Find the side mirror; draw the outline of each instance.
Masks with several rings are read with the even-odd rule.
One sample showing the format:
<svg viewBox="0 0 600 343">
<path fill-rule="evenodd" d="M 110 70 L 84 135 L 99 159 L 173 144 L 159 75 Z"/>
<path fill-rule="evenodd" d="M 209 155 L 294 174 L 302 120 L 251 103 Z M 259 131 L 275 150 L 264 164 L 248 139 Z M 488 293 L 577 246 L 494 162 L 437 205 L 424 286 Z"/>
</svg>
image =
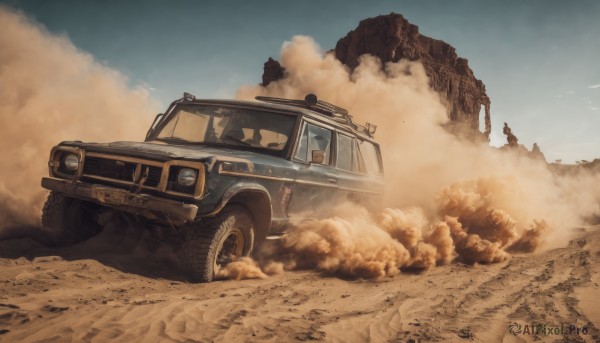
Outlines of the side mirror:
<svg viewBox="0 0 600 343">
<path fill-rule="evenodd" d="M 325 156 L 326 152 L 322 150 L 312 150 L 312 158 L 311 163 L 322 164 L 323 164 L 325 160 Z"/>
</svg>

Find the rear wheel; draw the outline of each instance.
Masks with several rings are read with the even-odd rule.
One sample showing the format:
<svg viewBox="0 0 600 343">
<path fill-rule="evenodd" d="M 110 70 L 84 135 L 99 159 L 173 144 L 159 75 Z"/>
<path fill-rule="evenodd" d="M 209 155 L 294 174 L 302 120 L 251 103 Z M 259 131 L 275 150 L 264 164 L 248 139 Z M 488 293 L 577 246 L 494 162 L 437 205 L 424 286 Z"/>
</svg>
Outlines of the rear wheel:
<svg viewBox="0 0 600 343">
<path fill-rule="evenodd" d="M 190 279 L 195 282 L 209 282 L 213 280 L 218 269 L 237 258 L 249 255 L 254 245 L 254 232 L 252 218 L 244 207 L 230 204 L 214 217 L 185 225 L 185 240 L 182 247 L 184 267 Z"/>
<path fill-rule="evenodd" d="M 59 193 L 51 192 L 49 195 L 43 208 L 42 217 L 42 242 L 48 245 L 57 246 L 71 245 L 89 238 L 97 234 L 101 231 L 101 227 L 96 220 L 97 215 L 98 205 L 85 201 L 65 196 Z"/>
</svg>

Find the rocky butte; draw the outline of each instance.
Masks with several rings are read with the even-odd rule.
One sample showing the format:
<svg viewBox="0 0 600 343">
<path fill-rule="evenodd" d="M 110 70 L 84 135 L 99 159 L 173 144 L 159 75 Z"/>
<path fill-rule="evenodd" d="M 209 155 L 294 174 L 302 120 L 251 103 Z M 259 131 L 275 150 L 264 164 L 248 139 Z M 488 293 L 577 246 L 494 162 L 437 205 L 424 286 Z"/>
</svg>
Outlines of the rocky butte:
<svg viewBox="0 0 600 343">
<path fill-rule="evenodd" d="M 490 100 L 486 93 L 485 86 L 482 81 L 476 78 L 470 68 L 466 59 L 457 56 L 455 48 L 443 41 L 424 36 L 419 33 L 417 26 L 410 23 L 400 14 L 392 13 L 363 20 L 359 24 L 357 28 L 338 41 L 333 52 L 339 60 L 351 69 L 357 67 L 359 55 L 368 54 L 376 56 L 383 62 L 397 62 L 403 59 L 422 62 L 429 79 L 431 87 L 438 93 L 448 109 L 449 117 L 451 121 L 450 129 L 458 129 L 467 128 L 466 133 L 479 133 L 479 116 L 482 104 L 485 108 L 485 119 L 484 139 L 488 139 L 491 131 L 490 108 Z M 263 79 L 262 86 L 285 77 L 285 70 L 278 62 L 270 58 L 264 65 Z"/>
</svg>

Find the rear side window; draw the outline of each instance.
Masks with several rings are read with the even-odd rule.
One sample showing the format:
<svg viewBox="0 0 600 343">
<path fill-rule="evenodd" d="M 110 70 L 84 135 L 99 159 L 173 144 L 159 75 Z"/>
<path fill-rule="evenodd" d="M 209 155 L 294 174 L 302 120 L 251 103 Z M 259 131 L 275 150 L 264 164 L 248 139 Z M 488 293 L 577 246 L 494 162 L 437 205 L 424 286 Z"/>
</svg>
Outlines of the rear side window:
<svg viewBox="0 0 600 343">
<path fill-rule="evenodd" d="M 312 160 L 312 150 L 320 150 L 325 152 L 325 158 L 323 164 L 328 165 L 330 162 L 330 156 L 332 131 L 306 122 L 303 126 L 297 149 L 294 157 L 300 160 L 308 162 Z"/>
<path fill-rule="evenodd" d="M 343 170 L 349 171 L 353 171 L 353 165 L 355 164 L 353 156 L 355 155 L 353 138 L 338 133 L 337 138 L 337 152 L 336 167 Z"/>
<path fill-rule="evenodd" d="M 361 156 L 364 162 L 364 167 L 367 174 L 372 175 L 381 175 L 381 169 L 379 156 L 378 149 L 375 145 L 367 141 L 359 141 L 358 145 Z"/>
</svg>

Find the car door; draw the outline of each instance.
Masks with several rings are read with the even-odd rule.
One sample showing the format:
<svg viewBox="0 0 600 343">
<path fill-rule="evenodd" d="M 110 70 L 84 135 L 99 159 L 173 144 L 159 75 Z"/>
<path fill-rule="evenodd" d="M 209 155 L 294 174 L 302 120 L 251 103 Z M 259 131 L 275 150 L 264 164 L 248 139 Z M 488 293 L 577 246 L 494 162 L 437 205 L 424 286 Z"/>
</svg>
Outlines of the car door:
<svg viewBox="0 0 600 343">
<path fill-rule="evenodd" d="M 317 122 L 305 120 L 302 125 L 293 156 L 293 160 L 299 164 L 293 192 L 288 209 L 289 216 L 307 218 L 315 217 L 320 218 L 330 215 L 337 196 L 337 173 L 332 165 L 333 159 L 332 152 L 333 129 Z M 313 151 L 324 153 L 323 161 L 316 162 L 312 160 Z"/>
</svg>

